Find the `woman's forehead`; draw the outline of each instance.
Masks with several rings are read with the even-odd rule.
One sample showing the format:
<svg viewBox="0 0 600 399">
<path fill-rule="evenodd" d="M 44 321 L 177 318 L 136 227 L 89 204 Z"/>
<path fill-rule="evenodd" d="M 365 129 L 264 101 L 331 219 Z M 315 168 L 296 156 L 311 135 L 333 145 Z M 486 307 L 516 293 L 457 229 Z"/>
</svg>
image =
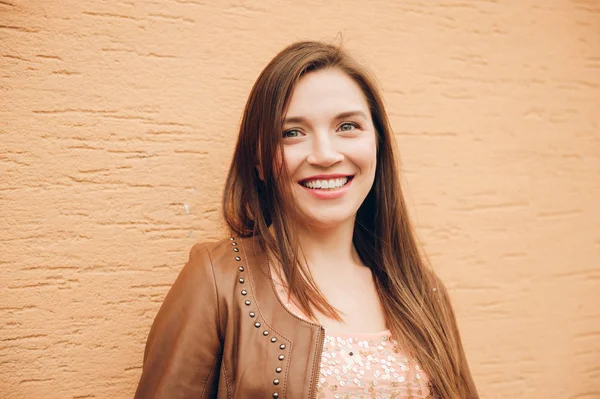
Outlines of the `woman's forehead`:
<svg viewBox="0 0 600 399">
<path fill-rule="evenodd" d="M 302 118 L 308 119 L 319 118 L 333 118 L 343 113 L 362 113 L 368 116 L 369 110 L 368 104 L 362 91 L 356 82 L 340 69 L 335 68 L 320 70 L 308 73 L 298 81 L 293 91 L 285 119 L 292 120 Z"/>
</svg>

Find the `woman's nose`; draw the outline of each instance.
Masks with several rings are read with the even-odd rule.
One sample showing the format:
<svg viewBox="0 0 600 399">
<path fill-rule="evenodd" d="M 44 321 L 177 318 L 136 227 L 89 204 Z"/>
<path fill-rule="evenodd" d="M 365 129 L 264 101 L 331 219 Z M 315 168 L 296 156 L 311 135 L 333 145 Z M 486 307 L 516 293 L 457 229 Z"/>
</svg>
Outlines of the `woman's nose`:
<svg viewBox="0 0 600 399">
<path fill-rule="evenodd" d="M 326 167 L 333 165 L 343 160 L 344 157 L 335 146 L 330 137 L 322 137 L 315 140 L 312 150 L 307 158 L 307 162 L 312 165 Z"/>
</svg>

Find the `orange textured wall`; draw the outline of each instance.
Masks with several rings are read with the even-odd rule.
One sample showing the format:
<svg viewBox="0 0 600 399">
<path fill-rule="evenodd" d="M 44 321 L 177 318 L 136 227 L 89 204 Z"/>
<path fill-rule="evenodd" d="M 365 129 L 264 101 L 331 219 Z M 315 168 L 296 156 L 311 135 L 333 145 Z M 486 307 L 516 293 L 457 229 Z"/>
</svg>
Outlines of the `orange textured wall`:
<svg viewBox="0 0 600 399">
<path fill-rule="evenodd" d="M 296 39 L 332 39 L 342 31 L 346 47 L 371 67 L 381 83 L 399 144 L 411 207 L 422 243 L 451 291 L 474 376 L 483 398 L 600 398 L 600 4 L 597 0 L 455 1 L 249 1 L 1 0 L 0 15 L 0 396 L 4 398 L 127 398 L 133 395 L 140 373 L 144 343 L 153 317 L 194 242 L 222 237 L 219 199 L 246 96 L 261 69 L 275 53 Z"/>
</svg>

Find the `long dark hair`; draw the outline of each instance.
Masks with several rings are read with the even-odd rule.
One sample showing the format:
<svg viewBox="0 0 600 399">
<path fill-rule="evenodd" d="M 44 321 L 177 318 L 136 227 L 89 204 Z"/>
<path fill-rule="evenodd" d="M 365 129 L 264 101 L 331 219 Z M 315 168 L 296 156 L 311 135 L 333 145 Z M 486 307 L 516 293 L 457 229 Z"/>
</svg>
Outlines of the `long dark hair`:
<svg viewBox="0 0 600 399">
<path fill-rule="evenodd" d="M 432 390 L 443 398 L 469 398 L 477 396 L 468 368 L 452 308 L 445 288 L 420 253 L 400 185 L 393 135 L 379 90 L 371 76 L 339 46 L 312 41 L 295 43 L 281 51 L 264 69 L 253 86 L 244 111 L 238 139 L 223 194 L 223 213 L 226 222 L 234 234 L 244 237 L 256 236 L 263 247 L 277 257 L 290 288 L 290 294 L 308 316 L 313 317 L 316 310 L 329 317 L 341 320 L 339 313 L 329 304 L 316 285 L 306 267 L 299 259 L 297 242 L 288 207 L 293 201 L 289 186 L 279 183 L 278 175 L 287 173 L 285 169 L 277 169 L 273 160 L 282 155 L 281 134 L 285 115 L 295 84 L 305 74 L 325 68 L 339 68 L 359 85 L 369 105 L 377 137 L 377 163 L 374 184 L 357 213 L 353 238 L 354 245 L 363 263 L 372 270 L 388 326 L 394 336 L 419 362 L 430 378 Z"/>
</svg>

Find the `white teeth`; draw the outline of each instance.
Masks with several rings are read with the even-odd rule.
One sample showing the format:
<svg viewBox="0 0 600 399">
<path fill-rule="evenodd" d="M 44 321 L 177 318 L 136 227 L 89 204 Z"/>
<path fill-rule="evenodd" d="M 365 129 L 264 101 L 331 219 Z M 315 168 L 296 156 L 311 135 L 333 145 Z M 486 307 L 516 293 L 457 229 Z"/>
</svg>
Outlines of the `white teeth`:
<svg viewBox="0 0 600 399">
<path fill-rule="evenodd" d="M 348 182 L 348 177 L 335 179 L 325 180 L 319 180 L 303 181 L 301 184 L 308 188 L 315 189 L 335 189 L 340 188 Z"/>
</svg>

